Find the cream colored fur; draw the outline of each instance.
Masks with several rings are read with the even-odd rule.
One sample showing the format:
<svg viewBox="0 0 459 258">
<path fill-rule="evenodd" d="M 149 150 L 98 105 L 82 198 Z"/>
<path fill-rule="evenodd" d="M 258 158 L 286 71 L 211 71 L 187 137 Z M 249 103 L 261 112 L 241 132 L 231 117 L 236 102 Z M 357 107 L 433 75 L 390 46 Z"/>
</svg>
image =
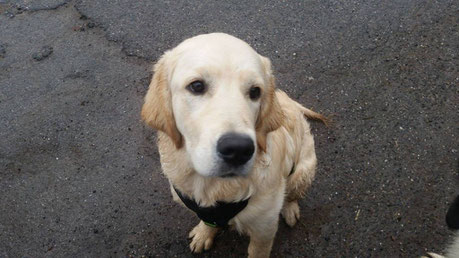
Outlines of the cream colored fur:
<svg viewBox="0 0 459 258">
<path fill-rule="evenodd" d="M 456 232 L 451 243 L 448 248 L 446 252 L 445 257 L 452 258 L 458 258 L 459 256 L 459 232 Z"/>
<path fill-rule="evenodd" d="M 302 106 L 288 97 L 285 93 L 275 88 L 269 60 L 259 55 L 248 45 L 242 41 L 227 34 L 214 33 L 199 36 L 186 40 L 173 50 L 167 52 L 155 66 L 155 73 L 149 88 L 142 111 L 142 118 L 149 125 L 158 130 L 158 145 L 163 172 L 171 184 L 186 195 L 193 198 L 202 206 L 212 206 L 218 201 L 234 202 L 251 197 L 247 207 L 228 223 L 235 229 L 250 236 L 250 242 L 248 250 L 249 257 L 269 257 L 278 225 L 280 212 L 289 226 L 294 226 L 299 218 L 298 199 L 302 198 L 313 180 L 317 163 L 313 137 L 305 117 L 325 121 L 324 117 Z M 220 162 L 215 155 L 215 143 L 219 136 L 231 130 L 249 135 L 257 144 L 254 156 L 245 168 L 248 172 L 246 176 L 224 178 L 213 176 Z M 194 253 L 209 249 L 218 230 L 207 226 L 202 221 L 189 233 L 192 240 L 190 247 Z M 201 96 L 195 96 L 186 91 L 186 86 L 195 79 L 204 80 L 208 86 L 208 92 Z M 255 101 L 249 99 L 246 94 L 252 85 L 256 85 L 262 89 L 261 99 Z M 171 191 L 174 201 L 181 203 L 172 186 Z M 291 169 L 295 163 L 295 173 L 289 176 Z"/>
<path fill-rule="evenodd" d="M 449 244 L 444 255 L 445 256 L 430 252 L 428 254 L 430 258 L 459 258 L 459 232 L 457 232 L 453 235 L 451 243 Z"/>
</svg>

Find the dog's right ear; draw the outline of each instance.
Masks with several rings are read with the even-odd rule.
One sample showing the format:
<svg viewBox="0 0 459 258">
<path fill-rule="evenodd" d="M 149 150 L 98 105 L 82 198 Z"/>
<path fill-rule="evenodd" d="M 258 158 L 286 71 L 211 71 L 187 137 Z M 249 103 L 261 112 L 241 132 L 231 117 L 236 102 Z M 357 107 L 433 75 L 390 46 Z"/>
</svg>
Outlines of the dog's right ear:
<svg viewBox="0 0 459 258">
<path fill-rule="evenodd" d="M 167 134 L 174 143 L 178 150 L 183 144 L 182 136 L 176 126 L 175 119 L 173 114 L 171 96 L 170 88 L 168 84 L 168 71 L 166 63 L 168 54 L 166 52 L 160 59 L 154 67 L 154 74 L 147 93 L 145 97 L 145 101 L 141 113 L 142 120 L 143 120 L 151 127 Z"/>
<path fill-rule="evenodd" d="M 272 131 L 277 130 L 282 124 L 284 120 L 284 114 L 277 98 L 275 90 L 275 81 L 274 77 L 272 73 L 271 64 L 270 60 L 266 57 L 260 56 L 261 61 L 265 72 L 268 79 L 266 91 L 263 95 L 260 109 L 260 113 L 257 119 L 256 126 L 256 137 L 258 146 L 262 152 L 266 151 L 266 142 L 267 134 Z"/>
</svg>

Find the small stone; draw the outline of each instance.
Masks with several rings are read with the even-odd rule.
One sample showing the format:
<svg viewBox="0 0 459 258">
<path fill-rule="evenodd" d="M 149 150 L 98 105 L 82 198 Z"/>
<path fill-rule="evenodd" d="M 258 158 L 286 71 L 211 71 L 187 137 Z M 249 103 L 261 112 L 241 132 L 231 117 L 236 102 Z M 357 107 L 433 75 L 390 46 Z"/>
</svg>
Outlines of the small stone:
<svg viewBox="0 0 459 258">
<path fill-rule="evenodd" d="M 53 48 L 49 46 L 43 46 L 41 50 L 37 52 L 32 55 L 33 59 L 35 59 L 37 61 L 41 61 L 50 56 L 53 52 Z"/>
</svg>

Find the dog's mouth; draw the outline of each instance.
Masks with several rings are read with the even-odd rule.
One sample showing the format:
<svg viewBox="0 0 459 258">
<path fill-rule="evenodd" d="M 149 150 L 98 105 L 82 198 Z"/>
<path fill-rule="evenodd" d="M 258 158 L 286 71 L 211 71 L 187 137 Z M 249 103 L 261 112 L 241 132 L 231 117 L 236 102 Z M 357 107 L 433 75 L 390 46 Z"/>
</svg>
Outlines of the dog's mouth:
<svg viewBox="0 0 459 258">
<path fill-rule="evenodd" d="M 232 178 L 247 177 L 249 174 L 252 168 L 252 162 L 250 162 L 244 165 L 235 167 L 233 166 L 229 166 L 226 164 L 221 164 L 213 175 L 214 176 L 221 178 L 228 178 L 226 179 Z"/>
<path fill-rule="evenodd" d="M 235 173 L 230 173 L 226 174 L 219 176 L 222 178 L 230 178 L 235 177 L 238 175 Z"/>
</svg>

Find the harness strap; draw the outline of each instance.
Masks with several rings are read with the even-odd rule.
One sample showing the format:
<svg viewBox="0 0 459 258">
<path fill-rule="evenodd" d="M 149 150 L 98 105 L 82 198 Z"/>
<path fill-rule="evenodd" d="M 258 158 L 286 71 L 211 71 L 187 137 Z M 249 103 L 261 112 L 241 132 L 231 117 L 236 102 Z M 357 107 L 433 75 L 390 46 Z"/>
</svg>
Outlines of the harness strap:
<svg viewBox="0 0 459 258">
<path fill-rule="evenodd" d="M 233 218 L 246 207 L 250 198 L 242 201 L 236 202 L 225 202 L 217 201 L 216 206 L 207 207 L 203 207 L 199 206 L 195 200 L 187 197 L 174 187 L 175 191 L 184 204 L 191 210 L 196 213 L 199 218 L 207 225 L 213 227 L 227 227 L 229 221 Z"/>
</svg>

